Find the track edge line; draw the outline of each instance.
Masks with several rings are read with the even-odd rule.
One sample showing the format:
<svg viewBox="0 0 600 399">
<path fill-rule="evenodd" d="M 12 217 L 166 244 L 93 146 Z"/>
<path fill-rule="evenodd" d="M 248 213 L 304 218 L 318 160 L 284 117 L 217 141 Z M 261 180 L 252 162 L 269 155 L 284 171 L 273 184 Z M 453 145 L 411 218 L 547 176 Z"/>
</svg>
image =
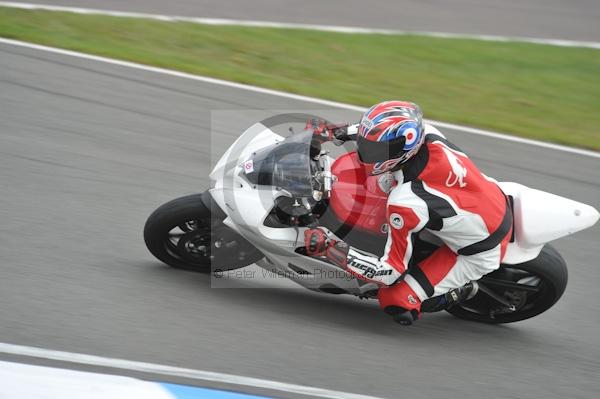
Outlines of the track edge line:
<svg viewBox="0 0 600 399">
<path fill-rule="evenodd" d="M 98 356 L 19 345 L 4 343 L 0 343 L 0 354 L 6 354 L 67 362 L 71 363 L 103 367 L 161 375 L 180 377 L 201 381 L 219 382 L 239 386 L 246 386 L 321 398 L 334 399 L 383 399 L 379 397 L 351 393 L 314 387 L 230 374 L 200 370 L 136 361 Z"/>
</svg>

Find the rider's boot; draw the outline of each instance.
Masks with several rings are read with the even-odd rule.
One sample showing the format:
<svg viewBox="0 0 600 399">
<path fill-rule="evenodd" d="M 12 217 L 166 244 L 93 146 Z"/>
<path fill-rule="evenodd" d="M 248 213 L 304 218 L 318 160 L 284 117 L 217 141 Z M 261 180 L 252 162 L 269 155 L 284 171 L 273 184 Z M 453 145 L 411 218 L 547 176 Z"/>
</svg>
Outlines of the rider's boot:
<svg viewBox="0 0 600 399">
<path fill-rule="evenodd" d="M 419 318 L 419 312 L 416 310 L 408 310 L 403 308 L 399 306 L 388 306 L 384 308 L 384 312 L 392 317 L 394 321 L 402 325 L 410 325 Z"/>
<path fill-rule="evenodd" d="M 380 305 L 384 312 L 392 317 L 394 321 L 402 325 L 410 325 L 419 318 L 421 303 L 420 299 L 404 280 L 392 286 L 379 288 L 378 297 Z"/>
<path fill-rule="evenodd" d="M 471 282 L 463 286 L 452 290 L 445 294 L 425 300 L 422 305 L 421 311 L 426 312 L 435 312 L 447 309 L 458 303 L 464 302 L 472 298 L 477 294 L 479 287 L 477 282 Z"/>
</svg>

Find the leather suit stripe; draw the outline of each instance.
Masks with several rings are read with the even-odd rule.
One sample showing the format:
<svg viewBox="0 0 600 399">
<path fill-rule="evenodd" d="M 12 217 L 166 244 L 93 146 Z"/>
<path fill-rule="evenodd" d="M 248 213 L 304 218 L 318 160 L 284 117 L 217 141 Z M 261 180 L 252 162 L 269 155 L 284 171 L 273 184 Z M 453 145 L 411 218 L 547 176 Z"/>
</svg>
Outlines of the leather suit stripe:
<svg viewBox="0 0 600 399">
<path fill-rule="evenodd" d="M 467 256 L 472 255 L 490 250 L 501 244 L 502 241 L 511 230 L 513 219 L 509 201 L 507 198 L 505 214 L 499 227 L 485 239 L 462 248 L 457 251 L 458 254 Z"/>
<path fill-rule="evenodd" d="M 424 290 L 428 297 L 431 297 L 434 293 L 434 288 L 429 280 L 422 270 L 418 265 L 413 265 L 408 272 L 409 275 L 413 277 Z"/>
<path fill-rule="evenodd" d="M 427 204 L 429 215 L 429 221 L 425 227 L 429 229 L 438 231 L 442 229 L 443 225 L 442 219 L 458 215 L 457 213 L 447 200 L 432 194 L 425 190 L 421 180 L 415 180 L 411 182 L 411 188 L 415 195 L 419 197 Z"/>
</svg>

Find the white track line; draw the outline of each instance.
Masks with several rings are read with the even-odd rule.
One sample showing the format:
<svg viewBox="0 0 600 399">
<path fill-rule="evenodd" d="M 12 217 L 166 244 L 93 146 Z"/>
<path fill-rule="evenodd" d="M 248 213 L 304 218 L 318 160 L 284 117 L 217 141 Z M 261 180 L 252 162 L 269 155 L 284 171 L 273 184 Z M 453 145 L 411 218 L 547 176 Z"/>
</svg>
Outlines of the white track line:
<svg viewBox="0 0 600 399">
<path fill-rule="evenodd" d="M 61 361 L 72 363 L 105 367 L 168 376 L 181 377 L 196 380 L 224 383 L 234 385 L 259 388 L 329 399 L 382 399 L 377 397 L 350 393 L 319 388 L 235 375 L 170 366 L 83 354 L 52 350 L 34 347 L 0 343 L 0 353 Z"/>
<path fill-rule="evenodd" d="M 455 33 L 419 31 L 406 31 L 387 29 L 379 29 L 343 26 L 335 26 L 308 24 L 288 23 L 231 19 L 174 16 L 143 13 L 61 6 L 27 3 L 6 2 L 0 1 L 0 6 L 23 9 L 34 10 L 60 11 L 81 14 L 91 14 L 123 17 L 152 19 L 156 20 L 186 22 L 209 25 L 223 25 L 271 28 L 312 30 L 341 33 L 364 34 L 403 35 L 415 35 L 441 38 L 468 39 L 501 42 L 521 42 L 566 47 L 575 47 L 595 49 L 600 49 L 600 42 L 536 38 L 487 35 L 453 34 Z"/>
<path fill-rule="evenodd" d="M 125 61 L 40 45 L 10 39 L 0 38 L 0 43 L 23 47 L 64 55 L 122 66 L 162 74 L 223 86 L 291 99 L 360 112 L 364 112 L 366 108 L 359 106 L 321 99 L 254 86 L 192 74 Z M 588 150 L 581 149 L 508 135 L 495 132 L 438 121 L 428 120 L 434 125 L 467 133 L 530 145 L 580 155 L 596 158 L 600 158 L 600 153 Z"/>
</svg>

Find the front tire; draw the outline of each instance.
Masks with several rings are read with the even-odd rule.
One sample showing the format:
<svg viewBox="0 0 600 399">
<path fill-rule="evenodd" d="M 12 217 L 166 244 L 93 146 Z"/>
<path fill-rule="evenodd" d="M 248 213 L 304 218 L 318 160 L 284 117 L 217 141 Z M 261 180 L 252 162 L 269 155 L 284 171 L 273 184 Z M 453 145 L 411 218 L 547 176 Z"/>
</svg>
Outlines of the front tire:
<svg viewBox="0 0 600 399">
<path fill-rule="evenodd" d="M 481 291 L 472 299 L 449 308 L 447 311 L 457 317 L 468 320 L 495 324 L 516 322 L 534 317 L 546 311 L 556 303 L 565 291 L 568 279 L 568 273 L 566 264 L 559 252 L 550 245 L 546 245 L 536 259 L 517 265 L 503 265 L 497 270 L 485 276 L 480 280 L 480 284 L 485 284 L 497 294 L 515 305 L 516 311 L 502 310 L 502 306 Z"/>
<path fill-rule="evenodd" d="M 182 269 L 206 273 L 212 270 L 231 270 L 247 266 L 261 259 L 263 255 L 250 243 L 233 230 L 211 215 L 211 211 L 204 203 L 202 199 L 203 194 L 195 194 L 171 200 L 158 208 L 147 219 L 144 229 L 144 240 L 149 251 L 158 259 L 172 267 Z"/>
</svg>

